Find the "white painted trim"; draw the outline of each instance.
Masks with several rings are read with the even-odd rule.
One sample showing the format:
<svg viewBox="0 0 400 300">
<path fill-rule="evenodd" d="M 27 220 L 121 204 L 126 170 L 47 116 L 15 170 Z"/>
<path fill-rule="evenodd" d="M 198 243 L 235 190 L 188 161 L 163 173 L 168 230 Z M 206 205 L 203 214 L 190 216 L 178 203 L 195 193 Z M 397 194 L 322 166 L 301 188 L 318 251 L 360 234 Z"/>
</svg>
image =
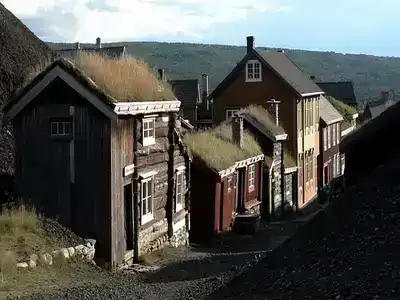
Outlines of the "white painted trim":
<svg viewBox="0 0 400 300">
<path fill-rule="evenodd" d="M 287 174 L 292 173 L 296 171 L 297 171 L 298 167 L 296 165 L 295 167 L 287 168 L 284 169 L 284 174 Z"/>
<path fill-rule="evenodd" d="M 153 213 L 149 213 L 145 215 L 142 215 L 141 218 L 141 225 L 143 225 L 153 220 L 154 218 Z"/>
<path fill-rule="evenodd" d="M 147 114 L 151 113 L 170 112 L 178 112 L 180 108 L 181 102 L 177 100 L 172 101 L 157 101 L 135 102 L 119 102 L 115 104 L 114 112 L 119 115 L 128 115 Z"/>
<path fill-rule="evenodd" d="M 310 92 L 312 93 L 307 93 L 301 94 L 302 97 L 306 97 L 319 95 L 323 95 L 326 93 L 322 92 Z"/>
<path fill-rule="evenodd" d="M 359 114 L 357 113 L 356 113 L 352 115 L 353 120 L 354 119 L 358 118 Z"/>
<path fill-rule="evenodd" d="M 126 177 L 134 173 L 135 164 L 134 166 L 134 164 L 130 164 L 130 165 L 125 166 L 123 170 L 124 172 L 123 176 Z"/>
<path fill-rule="evenodd" d="M 343 121 L 343 118 L 341 117 L 339 117 L 333 120 L 327 121 L 325 121 L 321 116 L 321 118 L 327 125 L 331 125 L 335 123 L 337 123 Z"/>
<path fill-rule="evenodd" d="M 253 164 L 264 159 L 264 155 L 263 154 L 249 158 L 248 159 L 236 162 L 234 165 L 224 170 L 218 172 L 220 179 L 221 179 L 235 172 L 237 168 L 246 167 L 251 164 Z"/>
<path fill-rule="evenodd" d="M 155 143 L 155 118 L 153 117 L 144 117 L 142 120 L 142 142 L 143 146 L 147 146 L 154 145 Z M 148 130 L 147 131 L 152 133 L 152 135 L 147 137 L 144 137 L 144 123 L 148 123 L 152 125 L 153 127 L 153 128 L 152 132 Z"/>
<path fill-rule="evenodd" d="M 155 175 L 159 172 L 156 171 L 155 170 L 151 171 L 142 173 L 139 173 L 138 176 L 143 179 L 146 179 Z"/>
<path fill-rule="evenodd" d="M 185 170 L 186 169 L 185 165 L 181 165 L 181 166 L 176 167 L 176 172 L 181 172 Z"/>
<path fill-rule="evenodd" d="M 228 112 L 233 112 L 232 115 L 232 116 L 240 110 L 241 109 L 229 108 L 227 109 L 225 109 L 225 119 L 228 120 L 229 120 L 228 117 Z"/>
<path fill-rule="evenodd" d="M 77 93 L 81 95 L 86 99 L 94 106 L 102 112 L 106 116 L 113 120 L 117 120 L 117 116 L 112 109 L 108 107 L 103 103 L 91 92 L 80 83 L 72 76 L 64 70 L 58 66 L 56 66 L 46 74 L 42 80 L 41 80 L 24 95 L 18 102 L 19 105 L 14 105 L 5 116 L 6 119 L 9 120 L 13 118 L 25 107 L 35 98 L 54 80 L 58 77 L 61 79 L 77 92 Z"/>
</svg>

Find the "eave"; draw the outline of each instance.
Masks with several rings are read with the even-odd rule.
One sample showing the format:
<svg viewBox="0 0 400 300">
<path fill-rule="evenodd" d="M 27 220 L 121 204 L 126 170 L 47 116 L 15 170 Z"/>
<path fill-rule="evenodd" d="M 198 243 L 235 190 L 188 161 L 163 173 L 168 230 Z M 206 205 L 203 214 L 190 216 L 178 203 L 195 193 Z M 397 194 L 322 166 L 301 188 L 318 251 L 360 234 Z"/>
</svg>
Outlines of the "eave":
<svg viewBox="0 0 400 300">
<path fill-rule="evenodd" d="M 170 112 L 178 112 L 180 108 L 181 102 L 177 100 L 172 101 L 157 101 L 135 102 L 121 102 L 115 103 L 114 112 L 118 115 L 133 115 L 153 113 Z"/>
<path fill-rule="evenodd" d="M 218 172 L 220 179 L 222 179 L 227 176 L 235 172 L 238 168 L 247 167 L 247 166 L 263 160 L 264 160 L 264 156 L 265 155 L 261 154 L 260 155 L 249 158 L 248 159 L 236 162 L 234 165 L 224 170 Z"/>
</svg>

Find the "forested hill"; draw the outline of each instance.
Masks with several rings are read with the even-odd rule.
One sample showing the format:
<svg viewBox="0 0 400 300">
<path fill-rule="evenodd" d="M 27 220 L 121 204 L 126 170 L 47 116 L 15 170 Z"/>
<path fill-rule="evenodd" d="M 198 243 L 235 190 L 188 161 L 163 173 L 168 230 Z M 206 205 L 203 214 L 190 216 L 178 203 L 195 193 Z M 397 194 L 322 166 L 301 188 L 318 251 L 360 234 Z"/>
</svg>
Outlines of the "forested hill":
<svg viewBox="0 0 400 300">
<path fill-rule="evenodd" d="M 360 101 L 378 98 L 382 89 L 393 90 L 400 98 L 400 58 L 379 57 L 367 55 L 342 54 L 331 52 L 322 52 L 284 49 L 286 53 L 302 68 L 310 75 L 316 76 L 317 80 L 325 81 L 350 80 L 354 82 L 357 96 Z M 155 68 L 164 68 L 170 78 L 199 78 L 203 72 L 210 75 L 210 88 L 213 89 L 230 71 L 245 54 L 245 47 L 180 43 L 134 42 L 123 42 L 103 45 L 126 45 L 129 53 L 143 59 Z M 74 45 L 68 44 L 50 44 L 56 48 L 62 48 Z M 268 50 L 276 51 L 276 49 L 264 48 Z"/>
</svg>

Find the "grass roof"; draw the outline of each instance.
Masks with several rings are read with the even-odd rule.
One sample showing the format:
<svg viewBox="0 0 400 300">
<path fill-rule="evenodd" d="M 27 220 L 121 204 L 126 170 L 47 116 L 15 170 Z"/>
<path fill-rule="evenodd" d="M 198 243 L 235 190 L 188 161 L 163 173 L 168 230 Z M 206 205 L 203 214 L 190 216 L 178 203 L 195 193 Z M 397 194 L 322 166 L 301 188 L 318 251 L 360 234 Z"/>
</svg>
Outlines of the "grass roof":
<svg viewBox="0 0 400 300">
<path fill-rule="evenodd" d="M 198 131 L 185 136 L 185 140 L 192 154 L 203 160 L 208 166 L 216 171 L 224 170 L 234 165 L 238 161 L 244 160 L 263 153 L 258 143 L 249 132 L 245 131 L 244 134 L 243 148 L 240 148 L 232 142 L 232 128 L 230 122 L 226 122 L 211 130 Z"/>
<path fill-rule="evenodd" d="M 241 110 L 240 109 L 239 114 L 243 114 L 251 117 L 261 124 L 261 125 L 273 135 L 278 135 L 285 134 L 285 130 L 280 126 L 276 125 L 275 117 L 270 114 L 265 108 L 259 105 L 251 105 Z"/>
<path fill-rule="evenodd" d="M 90 87 L 95 89 L 100 93 L 105 94 L 108 101 L 115 102 L 165 101 L 176 100 L 171 87 L 168 82 L 159 80 L 156 74 L 151 69 L 148 64 L 131 56 L 126 56 L 119 58 L 113 58 L 96 53 L 82 52 L 70 60 L 64 58 L 60 58 L 55 62 L 85 81 Z M 26 79 L 25 87 L 38 75 L 50 68 L 53 62 L 49 61 L 40 64 L 31 70 L 31 74 Z"/>
<path fill-rule="evenodd" d="M 330 96 L 328 96 L 326 97 L 338 112 L 342 115 L 345 120 L 349 121 L 353 120 L 352 115 L 357 114 L 357 109 L 345 103 Z"/>
</svg>

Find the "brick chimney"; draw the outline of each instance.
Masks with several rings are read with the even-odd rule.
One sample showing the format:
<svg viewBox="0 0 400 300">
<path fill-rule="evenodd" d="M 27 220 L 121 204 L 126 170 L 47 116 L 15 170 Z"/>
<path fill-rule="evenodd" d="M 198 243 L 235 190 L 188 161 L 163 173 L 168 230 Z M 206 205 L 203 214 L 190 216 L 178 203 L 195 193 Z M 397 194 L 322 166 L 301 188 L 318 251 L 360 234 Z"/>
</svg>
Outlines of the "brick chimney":
<svg viewBox="0 0 400 300">
<path fill-rule="evenodd" d="M 243 121 L 243 117 L 238 115 L 234 115 L 236 116 L 233 116 L 231 121 L 232 123 L 232 140 L 237 146 L 241 148 L 243 147 L 244 139 L 243 134 L 244 136 Z"/>
<path fill-rule="evenodd" d="M 80 43 L 78 42 L 75 43 L 75 47 L 78 51 L 81 47 L 80 46 Z"/>
<path fill-rule="evenodd" d="M 206 103 L 209 95 L 209 86 L 208 75 L 204 73 L 202 75 L 202 90 L 201 101 L 202 103 Z"/>
<path fill-rule="evenodd" d="M 99 36 L 96 40 L 96 44 L 97 48 L 102 48 L 101 39 Z"/>
<path fill-rule="evenodd" d="M 267 101 L 268 107 L 268 109 L 267 109 L 275 118 L 275 122 L 278 127 L 279 125 L 279 103 L 281 102 L 273 98 L 270 99 L 272 100 Z"/>
<path fill-rule="evenodd" d="M 278 49 L 277 52 L 281 53 L 285 53 L 284 49 Z"/>
<path fill-rule="evenodd" d="M 165 81 L 165 73 L 164 69 L 158 69 L 158 76 L 160 81 Z"/>
<path fill-rule="evenodd" d="M 251 53 L 249 52 L 253 51 L 254 47 L 254 38 L 253 36 L 249 36 L 245 39 L 247 39 L 247 53 Z"/>
<path fill-rule="evenodd" d="M 312 75 L 310 77 L 311 80 L 315 81 L 315 77 L 316 76 Z"/>
</svg>

